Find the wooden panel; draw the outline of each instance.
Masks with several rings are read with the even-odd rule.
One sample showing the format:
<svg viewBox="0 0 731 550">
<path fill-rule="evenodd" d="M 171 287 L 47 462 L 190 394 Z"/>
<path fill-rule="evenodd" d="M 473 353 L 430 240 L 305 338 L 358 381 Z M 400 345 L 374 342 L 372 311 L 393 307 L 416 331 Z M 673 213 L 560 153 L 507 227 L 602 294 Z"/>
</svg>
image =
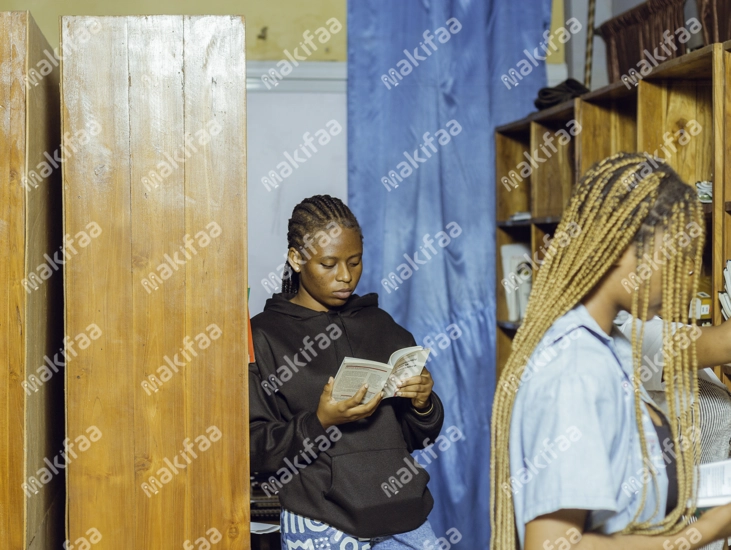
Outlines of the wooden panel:
<svg viewBox="0 0 731 550">
<path fill-rule="evenodd" d="M 23 78 L 27 43 L 25 14 L 16 13 L 0 13 L 0 121 L 0 158 L 4 159 L 0 167 L 0 242 L 3 247 L 0 265 L 0 303 L 3 307 L 0 322 L 0 352 L 3 356 L 0 371 L 0 406 L 4 407 L 0 421 L 0 470 L 9 474 L 0 476 L 0 508 L 14 513 L 0 515 L 0 539 L 5 547 L 25 548 L 24 524 L 25 518 L 25 499 L 18 482 L 24 478 L 24 458 L 21 450 L 24 443 L 25 431 L 23 390 L 18 383 L 26 377 L 23 330 L 26 321 L 25 294 L 18 283 L 24 276 L 24 227 L 25 221 L 24 198 L 18 175 L 24 173 L 25 141 L 25 98 Z"/>
<path fill-rule="evenodd" d="M 561 215 L 569 199 L 575 180 L 574 137 L 568 132 L 574 125 L 567 125 L 563 121 L 545 125 L 535 122 L 531 123 L 531 150 L 536 158 L 531 181 L 532 196 L 531 203 L 532 218 L 557 217 Z"/>
<path fill-rule="evenodd" d="M 183 22 L 181 17 L 130 18 L 126 20 L 129 39 L 130 149 L 134 158 L 131 167 L 131 197 L 133 338 L 142 345 L 132 358 L 135 386 L 134 396 L 135 424 L 134 445 L 135 467 L 135 507 L 138 512 L 135 548 L 164 548 L 168 543 L 182 548 L 184 539 L 196 536 L 180 529 L 175 522 L 159 520 L 166 515 L 183 518 L 185 514 L 185 489 L 189 481 L 188 470 L 182 470 L 154 496 L 138 489 L 179 451 L 186 434 L 184 375 L 177 374 L 155 391 L 143 390 L 140 383 L 151 375 L 160 377 L 156 371 L 164 361 L 163 356 L 173 357 L 183 343 L 185 336 L 185 274 L 178 271 L 158 286 L 143 286 L 143 280 L 151 280 L 158 266 L 166 263 L 165 255 L 173 256 L 184 242 L 185 228 L 185 198 L 183 165 L 162 179 L 158 164 L 167 158 L 175 159 L 185 148 L 183 102 Z"/>
<path fill-rule="evenodd" d="M 186 494 L 186 503 L 193 512 L 188 523 L 192 536 L 199 536 L 212 526 L 224 534 L 223 549 L 240 549 L 249 548 L 249 503 L 248 386 L 247 333 L 246 186 L 246 87 L 244 22 L 242 17 L 186 17 L 184 62 L 185 82 L 185 121 L 190 131 L 218 126 L 223 130 L 214 137 L 210 147 L 193 156 L 185 170 L 186 216 L 186 232 L 192 234 L 212 224 L 220 226 L 221 235 L 208 247 L 200 251 L 200 258 L 186 265 L 186 334 L 197 334 L 213 323 L 222 328 L 224 334 L 207 351 L 200 366 L 187 372 L 187 423 L 192 434 L 204 434 L 211 425 L 219 427 L 223 435 L 220 441 L 200 457 L 198 467 L 190 470 L 192 490 Z"/>
<path fill-rule="evenodd" d="M 725 207 L 727 201 L 731 200 L 731 170 L 723 170 L 714 180 L 713 192 L 714 196 L 713 229 L 714 236 L 713 247 L 713 275 L 712 282 L 713 286 L 714 324 L 720 324 L 723 319 L 717 293 L 724 290 L 723 271 L 727 260 L 731 259 L 731 216 Z M 720 55 L 722 63 L 714 62 L 714 108 L 721 108 L 713 122 L 720 124 L 722 139 L 715 141 L 714 154 L 718 165 L 725 169 L 725 165 L 731 157 L 731 87 L 727 84 L 731 78 L 731 53 L 725 50 Z M 731 378 L 718 366 L 714 371 L 731 391 Z"/>
<path fill-rule="evenodd" d="M 67 332 L 71 333 L 94 321 L 105 331 L 91 352 L 71 363 L 67 401 L 69 434 L 95 424 L 105 435 L 68 468 L 69 539 L 80 536 L 91 526 L 97 527 L 107 542 L 104 548 L 123 549 L 181 547 L 215 529 L 223 535 L 220 549 L 241 549 L 249 547 L 248 400 L 247 375 L 246 150 L 244 22 L 242 17 L 149 16 L 100 18 L 101 30 L 63 64 L 64 130 L 81 127 L 92 119 L 98 120 L 103 131 L 65 166 L 66 232 L 95 219 L 103 232 L 77 256 L 67 279 Z M 90 24 L 90 18 L 63 17 L 62 40 Z"/>
<path fill-rule="evenodd" d="M 496 133 L 496 177 L 497 199 L 497 217 L 498 221 L 507 220 L 513 213 L 530 211 L 530 194 L 531 180 L 530 176 L 523 178 L 519 172 L 518 165 L 526 160 L 524 153 L 529 150 L 529 138 L 526 132 L 524 139 L 519 139 L 514 136 Z"/>
<path fill-rule="evenodd" d="M 580 178 L 594 163 L 620 151 L 633 152 L 637 150 L 637 103 L 636 96 L 627 96 L 619 100 L 602 101 L 597 103 L 580 100 L 577 109 L 577 118 L 582 128 L 581 133 L 576 137 L 577 143 L 577 164 Z"/>
<path fill-rule="evenodd" d="M 666 159 L 685 181 L 692 184 L 700 180 L 711 180 L 713 172 L 713 150 L 712 87 L 709 80 L 687 81 L 674 80 L 651 82 L 645 81 L 639 82 L 638 105 L 638 149 Z M 688 143 L 684 145 L 679 141 L 680 130 L 686 131 L 690 137 Z M 700 127 L 700 132 L 695 135 L 690 130 Z M 700 126 L 696 127 L 689 124 L 692 119 Z"/>
<path fill-rule="evenodd" d="M 45 75 L 29 79 L 28 69 L 35 69 L 50 47 L 27 12 L 0 13 L 0 181 L 0 358 L 0 515 L 0 546 L 4 548 L 41 548 L 60 547 L 63 542 L 62 515 L 63 475 L 52 475 L 29 485 L 29 477 L 39 478 L 38 471 L 46 467 L 45 458 L 53 459 L 60 449 L 63 438 L 63 377 L 49 368 L 43 379 L 37 378 L 45 357 L 54 357 L 62 343 L 62 325 L 60 293 L 61 276 L 49 267 L 43 279 L 36 278 L 38 265 L 46 264 L 45 254 L 54 255 L 60 245 L 61 213 L 58 197 L 60 192 L 60 175 L 56 169 L 36 175 L 38 163 L 45 161 L 44 153 L 56 153 L 59 144 L 58 111 L 58 71 L 50 62 Z"/>
<path fill-rule="evenodd" d="M 136 526 L 133 440 L 135 421 L 133 414 L 135 382 L 132 369 L 138 345 L 128 337 L 133 334 L 130 207 L 130 137 L 128 83 L 128 41 L 125 20 L 120 18 L 101 18 L 102 31 L 84 43 L 77 41 L 71 55 L 69 43 L 89 28 L 89 20 L 82 17 L 63 17 L 60 46 L 64 52 L 62 70 L 62 100 L 64 145 L 70 147 L 68 136 L 91 129 L 95 120 L 99 125 L 98 133 L 64 164 L 65 233 L 73 235 L 99 226 L 102 232 L 83 248 L 77 243 L 78 253 L 65 269 L 66 334 L 82 334 L 92 322 L 100 328 L 103 334 L 67 366 L 67 432 L 72 439 L 96 426 L 103 436 L 75 459 L 67 468 L 68 492 L 68 538 L 75 541 L 93 527 L 100 531 L 107 547 L 132 548 Z"/>
<path fill-rule="evenodd" d="M 45 257 L 61 258 L 62 231 L 61 173 L 59 168 L 48 161 L 47 154 L 53 158 L 60 158 L 60 123 L 59 70 L 54 66 L 51 72 L 27 87 L 27 109 L 26 174 L 38 172 L 38 165 L 49 164 L 54 170 L 38 187 L 27 186 L 25 190 L 26 202 L 26 273 L 37 270 L 38 265 L 50 264 Z M 54 269 L 54 274 L 37 289 L 29 294 L 20 289 L 26 297 L 26 373 L 36 372 L 45 361 L 44 357 L 64 359 L 59 354 L 63 346 L 63 280 L 61 272 Z M 26 397 L 26 451 L 27 477 L 44 466 L 44 457 L 53 460 L 63 448 L 65 424 L 63 415 L 64 385 L 63 371 L 61 369 L 36 392 Z M 26 543 L 30 549 L 56 548 L 63 544 L 63 532 L 65 485 L 64 472 L 60 470 L 39 494 L 28 499 Z M 47 53 L 52 51 L 32 17 L 28 13 L 28 66 L 32 68 L 47 62 Z"/>
</svg>

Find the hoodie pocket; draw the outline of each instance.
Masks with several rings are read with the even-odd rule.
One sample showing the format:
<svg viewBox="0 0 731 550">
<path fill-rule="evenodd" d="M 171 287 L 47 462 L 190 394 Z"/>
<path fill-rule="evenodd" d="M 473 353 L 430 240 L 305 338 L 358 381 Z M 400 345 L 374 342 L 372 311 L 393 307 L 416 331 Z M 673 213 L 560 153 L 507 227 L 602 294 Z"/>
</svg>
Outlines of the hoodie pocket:
<svg viewBox="0 0 731 550">
<path fill-rule="evenodd" d="M 345 511 L 360 532 L 366 533 L 377 527 L 377 534 L 391 534 L 416 529 L 424 522 L 433 504 L 433 500 L 427 488 L 430 477 L 426 470 L 417 463 L 404 447 L 378 450 L 357 452 L 333 456 L 331 485 L 324 496 Z"/>
</svg>

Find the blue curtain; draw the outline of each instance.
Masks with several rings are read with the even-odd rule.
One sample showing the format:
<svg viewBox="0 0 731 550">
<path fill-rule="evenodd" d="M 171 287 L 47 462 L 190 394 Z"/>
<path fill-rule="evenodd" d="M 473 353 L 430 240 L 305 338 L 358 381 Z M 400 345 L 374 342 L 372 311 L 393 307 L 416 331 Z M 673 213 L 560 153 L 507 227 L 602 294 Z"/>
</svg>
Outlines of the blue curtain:
<svg viewBox="0 0 731 550">
<path fill-rule="evenodd" d="M 443 440 L 428 453 L 414 453 L 430 472 L 435 506 L 430 518 L 437 536 L 462 534 L 458 548 L 487 548 L 489 540 L 489 428 L 495 380 L 495 194 L 494 127 L 529 114 L 538 89 L 545 85 L 545 66 L 539 62 L 516 86 L 509 89 L 500 78 L 537 47 L 549 25 L 551 0 L 353 0 L 348 3 L 348 106 L 349 204 L 362 225 L 365 240 L 364 271 L 358 293 L 379 292 L 381 306 L 412 332 L 421 345 L 427 337 L 435 356 L 429 363 L 437 391 L 446 405 L 445 433 L 458 438 L 454 425 L 465 437 L 456 441 Z"/>
</svg>

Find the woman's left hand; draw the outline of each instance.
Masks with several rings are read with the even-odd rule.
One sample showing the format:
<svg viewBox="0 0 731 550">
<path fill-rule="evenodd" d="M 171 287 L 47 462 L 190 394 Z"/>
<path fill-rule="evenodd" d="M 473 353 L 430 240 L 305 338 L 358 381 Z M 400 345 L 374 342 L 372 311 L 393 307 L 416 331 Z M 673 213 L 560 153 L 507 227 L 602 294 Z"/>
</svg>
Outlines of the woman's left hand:
<svg viewBox="0 0 731 550">
<path fill-rule="evenodd" d="M 396 380 L 397 391 L 396 396 L 407 398 L 411 398 L 413 407 L 417 409 L 423 409 L 428 406 L 433 386 L 433 380 L 428 370 L 425 367 L 420 375 L 403 380 Z"/>
</svg>

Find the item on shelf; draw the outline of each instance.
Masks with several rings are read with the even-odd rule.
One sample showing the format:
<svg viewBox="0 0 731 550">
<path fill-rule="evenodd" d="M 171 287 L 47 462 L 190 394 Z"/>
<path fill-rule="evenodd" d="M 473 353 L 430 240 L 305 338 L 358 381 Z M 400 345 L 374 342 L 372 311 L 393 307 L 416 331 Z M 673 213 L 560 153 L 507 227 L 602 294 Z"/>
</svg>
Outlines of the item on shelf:
<svg viewBox="0 0 731 550">
<path fill-rule="evenodd" d="M 713 194 L 712 191 L 712 181 L 700 181 L 695 184 L 696 185 L 699 201 L 702 203 L 712 203 Z"/>
<path fill-rule="evenodd" d="M 722 314 L 725 320 L 731 319 L 731 298 L 729 295 L 729 289 L 731 289 L 731 260 L 727 261 L 726 266 L 723 270 L 724 291 L 719 292 L 719 298 L 722 308 Z"/>
<path fill-rule="evenodd" d="M 700 278 L 698 291 L 695 298 L 691 302 L 689 310 L 689 317 L 691 317 L 695 306 L 695 318 L 699 321 L 709 321 L 712 319 L 711 312 L 711 301 L 712 285 L 710 276 L 706 275 L 701 275 Z"/>
<path fill-rule="evenodd" d="M 563 82 L 553 87 L 546 87 L 539 89 L 538 96 L 534 101 L 535 107 L 540 110 L 546 109 L 582 95 L 590 91 L 588 88 L 573 78 L 569 78 Z"/>
<path fill-rule="evenodd" d="M 526 260 L 530 258 L 530 248 L 523 243 L 503 244 L 500 249 L 503 271 L 503 278 L 502 285 L 504 288 L 508 313 L 508 321 L 513 322 L 518 322 L 521 318 L 521 306 L 522 300 L 520 294 L 526 292 L 525 286 L 528 286 L 527 293 L 530 293 L 531 279 L 530 263 L 527 266 L 527 274 L 526 271 L 526 266 L 520 264 L 527 264 Z"/>
<path fill-rule="evenodd" d="M 532 287 L 532 273 L 531 262 L 523 258 L 517 268 L 517 272 L 519 280 L 522 281 L 517 291 L 518 297 L 519 320 L 524 319 L 530 294 Z"/>
<path fill-rule="evenodd" d="M 509 220 L 512 221 L 517 221 L 530 220 L 531 218 L 531 213 L 529 212 L 522 211 L 520 212 L 516 212 L 510 216 Z"/>
</svg>

